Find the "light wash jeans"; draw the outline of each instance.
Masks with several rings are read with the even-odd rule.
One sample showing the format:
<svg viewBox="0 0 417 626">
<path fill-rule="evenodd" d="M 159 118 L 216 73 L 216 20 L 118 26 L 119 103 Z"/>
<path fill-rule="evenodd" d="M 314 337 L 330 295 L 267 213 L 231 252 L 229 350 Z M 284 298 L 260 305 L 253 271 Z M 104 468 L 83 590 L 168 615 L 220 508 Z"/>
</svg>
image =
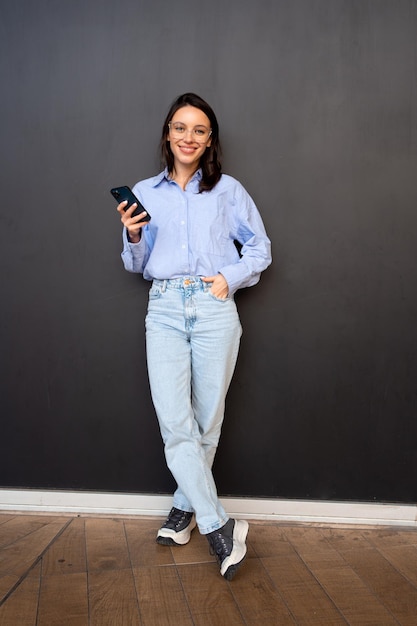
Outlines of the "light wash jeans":
<svg viewBox="0 0 417 626">
<path fill-rule="evenodd" d="M 186 277 L 181 279 L 163 280 L 154 280 L 149 293 L 149 301 L 146 319 L 146 338 L 148 370 L 152 398 L 158 419 L 164 444 L 167 464 L 177 483 L 177 489 L 174 494 L 173 506 L 184 511 L 195 512 L 200 533 L 206 534 L 222 527 L 227 522 L 228 517 L 218 499 L 216 486 L 211 472 L 223 421 L 226 395 L 235 367 L 242 330 L 234 299 L 219 300 L 210 293 L 210 286 L 197 277 Z"/>
</svg>

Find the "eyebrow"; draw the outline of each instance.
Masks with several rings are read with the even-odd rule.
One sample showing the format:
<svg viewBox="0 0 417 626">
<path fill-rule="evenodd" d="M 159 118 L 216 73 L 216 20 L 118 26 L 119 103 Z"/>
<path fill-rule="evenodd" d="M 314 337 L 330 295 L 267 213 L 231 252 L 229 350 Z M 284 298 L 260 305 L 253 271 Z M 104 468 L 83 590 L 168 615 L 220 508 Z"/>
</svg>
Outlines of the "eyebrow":
<svg viewBox="0 0 417 626">
<path fill-rule="evenodd" d="M 181 124 L 185 126 L 187 126 L 187 124 L 179 120 L 175 120 L 174 122 L 172 119 L 170 123 L 175 124 Z M 198 124 L 193 127 L 193 128 L 202 127 L 207 129 L 208 127 L 203 124 Z"/>
</svg>

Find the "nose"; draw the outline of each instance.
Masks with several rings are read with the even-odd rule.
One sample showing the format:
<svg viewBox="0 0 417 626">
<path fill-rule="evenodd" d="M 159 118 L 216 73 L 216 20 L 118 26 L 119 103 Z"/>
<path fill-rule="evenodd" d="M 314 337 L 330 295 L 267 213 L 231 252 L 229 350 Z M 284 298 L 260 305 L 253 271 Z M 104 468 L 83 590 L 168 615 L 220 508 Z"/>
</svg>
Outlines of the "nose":
<svg viewBox="0 0 417 626">
<path fill-rule="evenodd" d="M 185 132 L 185 141 L 189 142 L 193 142 L 194 140 L 194 133 L 193 129 L 186 129 Z"/>
</svg>

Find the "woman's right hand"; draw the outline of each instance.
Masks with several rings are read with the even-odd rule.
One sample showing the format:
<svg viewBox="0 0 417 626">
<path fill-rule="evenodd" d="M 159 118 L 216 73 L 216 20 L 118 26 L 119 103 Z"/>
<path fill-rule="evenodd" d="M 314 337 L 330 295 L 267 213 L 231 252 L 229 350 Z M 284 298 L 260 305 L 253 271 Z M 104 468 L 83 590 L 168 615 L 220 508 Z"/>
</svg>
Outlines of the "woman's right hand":
<svg viewBox="0 0 417 626">
<path fill-rule="evenodd" d="M 137 207 L 136 202 L 127 208 L 127 201 L 123 201 L 117 206 L 117 210 L 120 215 L 122 224 L 126 227 L 129 236 L 129 240 L 133 243 L 139 243 L 141 236 L 141 228 L 148 222 L 143 220 L 147 213 L 144 211 L 138 215 L 133 217 L 131 216 Z"/>
</svg>

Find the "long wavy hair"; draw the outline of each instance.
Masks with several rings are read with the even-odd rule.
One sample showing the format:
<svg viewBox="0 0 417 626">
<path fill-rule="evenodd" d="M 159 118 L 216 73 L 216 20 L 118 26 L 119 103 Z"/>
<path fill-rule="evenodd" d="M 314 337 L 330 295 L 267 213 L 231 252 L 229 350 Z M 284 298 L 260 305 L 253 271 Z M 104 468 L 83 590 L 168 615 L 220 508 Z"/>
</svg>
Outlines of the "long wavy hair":
<svg viewBox="0 0 417 626">
<path fill-rule="evenodd" d="M 199 189 L 200 193 L 206 191 L 213 189 L 221 177 L 221 167 L 220 156 L 221 152 L 218 123 L 214 112 L 208 103 L 194 93 L 185 93 L 177 98 L 172 104 L 163 125 L 160 147 L 161 157 L 163 165 L 167 167 L 169 172 L 172 173 L 174 168 L 174 157 L 168 139 L 169 127 L 168 125 L 177 111 L 185 106 L 192 106 L 204 112 L 210 121 L 212 133 L 211 136 L 211 145 L 207 147 L 200 160 L 200 167 L 202 171 L 202 178 L 200 182 Z"/>
</svg>

